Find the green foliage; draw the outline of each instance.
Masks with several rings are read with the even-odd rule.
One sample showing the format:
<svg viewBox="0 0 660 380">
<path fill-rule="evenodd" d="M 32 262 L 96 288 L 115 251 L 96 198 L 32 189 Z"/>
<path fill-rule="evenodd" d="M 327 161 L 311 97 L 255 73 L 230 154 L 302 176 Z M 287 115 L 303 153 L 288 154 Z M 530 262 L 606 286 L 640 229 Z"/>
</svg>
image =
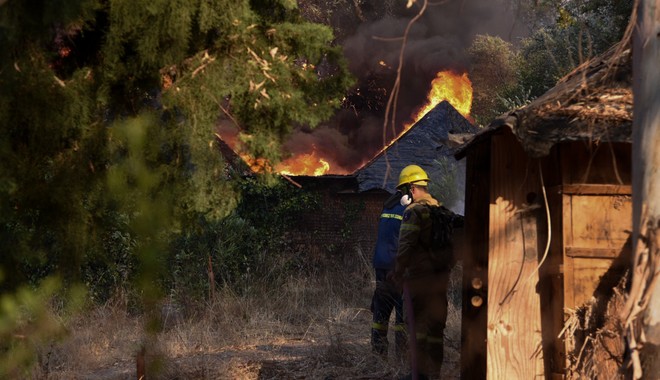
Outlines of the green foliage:
<svg viewBox="0 0 660 380">
<path fill-rule="evenodd" d="M 34 281 L 55 270 L 71 271 L 70 280 L 79 279 L 78 267 L 85 262 L 99 264 L 105 242 L 131 240 L 111 257 L 140 246 L 143 237 L 130 235 L 115 214 L 123 214 L 132 224 L 135 217 L 148 218 L 146 209 L 155 211 L 144 224 L 166 220 L 145 199 L 161 194 L 160 203 L 172 205 L 171 216 L 184 225 L 201 214 L 213 221 L 228 215 L 236 203 L 236 190 L 214 145 L 214 127 L 219 117 L 230 115 L 244 131 L 243 139 L 255 155 L 277 158 L 281 137 L 297 124 L 315 125 L 332 114 L 350 81 L 340 51 L 330 44 L 333 38 L 329 28 L 301 21 L 293 1 L 175 1 L 139 2 L 118 0 L 99 2 L 91 1 L 52 2 L 33 9 L 20 2 L 7 2 L 0 7 L 1 42 L 0 81 L 4 89 L 0 97 L 0 156 L 5 164 L 0 170 L 0 244 L 13 249 L 0 263 L 5 268 L 22 268 L 14 273 L 8 270 L 2 286 L 11 287 L 29 280 Z M 146 131 L 130 123 L 122 133 L 126 135 L 125 147 L 116 145 L 121 123 L 109 128 L 111 122 L 146 113 L 153 114 Z M 125 182 L 135 187 L 132 192 L 119 193 Z M 136 149 L 142 152 L 140 157 L 126 159 L 125 153 L 136 154 Z M 320 76 L 319 65 L 331 68 Z"/>
<path fill-rule="evenodd" d="M 601 53 L 621 39 L 627 25 L 632 9 L 632 0 L 619 1 L 613 0 L 591 0 L 589 1 L 564 1 L 557 5 L 555 22 L 538 29 L 533 35 L 524 41 L 521 51 L 524 64 L 521 68 L 523 88 L 529 89 L 533 98 L 540 95 L 556 84 L 559 79 L 575 67 L 589 58 Z"/>
<path fill-rule="evenodd" d="M 134 254 L 137 240 L 130 232 L 127 215 L 119 212 L 113 212 L 107 217 L 114 220 L 108 221 L 109 229 L 101 233 L 102 248 L 90 249 L 85 256 L 85 260 L 81 268 L 83 281 L 88 290 L 92 301 L 99 304 L 107 301 L 117 294 L 132 294 L 131 284 L 134 279 L 135 273 L 138 263 L 137 258 Z"/>
<path fill-rule="evenodd" d="M 0 378 L 30 378 L 29 373 L 26 369 L 37 359 L 35 352 L 40 347 L 64 336 L 66 332 L 62 318 L 74 315 L 84 304 L 85 293 L 81 287 L 70 287 L 68 291 L 63 291 L 62 282 L 58 277 L 49 277 L 34 288 L 22 286 L 14 293 L 10 294 L 6 293 L 0 295 Z M 61 310 L 53 307 L 54 303 L 60 303 Z"/>
<path fill-rule="evenodd" d="M 453 207 L 457 201 L 463 198 L 463 189 L 459 182 L 459 167 L 460 163 L 456 161 L 453 157 L 444 156 L 440 156 L 434 162 L 434 170 L 429 173 L 430 180 L 429 189 L 430 193 L 445 206 L 449 208 Z"/>
<path fill-rule="evenodd" d="M 174 210 L 175 199 L 178 194 L 176 187 L 176 181 L 172 181 L 168 166 L 159 160 L 159 142 L 165 140 L 168 135 L 157 123 L 155 119 L 145 116 L 114 125 L 111 135 L 110 155 L 117 157 L 107 170 L 108 195 L 120 212 L 128 215 L 128 232 L 136 239 L 132 251 L 137 260 L 136 273 L 133 279 L 136 283 L 136 289 L 142 297 L 142 304 L 148 308 L 160 299 L 162 290 L 157 286 L 165 271 L 164 261 L 162 255 L 168 244 L 170 234 L 175 227 Z"/>
<path fill-rule="evenodd" d="M 172 269 L 168 287 L 173 289 L 175 297 L 181 300 L 202 299 L 206 297 L 209 291 L 208 269 L 210 261 L 217 283 L 229 286 L 237 292 L 247 292 L 254 282 L 276 284 L 294 271 L 300 269 L 297 255 L 290 243 L 288 232 L 293 228 L 300 228 L 299 222 L 301 215 L 318 209 L 321 205 L 318 195 L 301 190 L 281 180 L 273 186 L 265 185 L 253 179 L 248 179 L 240 184 L 243 196 L 233 213 L 221 220 L 209 220 L 201 216 L 195 224 L 178 235 L 170 250 L 168 267 Z"/>
<path fill-rule="evenodd" d="M 581 63 L 594 56 L 601 53 L 621 39 L 627 25 L 632 9 L 632 0 L 593 0 L 585 1 L 572 0 L 568 1 L 544 1 L 535 8 L 521 2 L 515 3 L 521 10 L 521 14 L 531 17 L 532 35 L 524 40 L 515 48 L 510 44 L 496 37 L 488 36 L 477 36 L 469 49 L 472 65 L 470 75 L 474 88 L 474 106 L 473 113 L 478 122 L 485 124 L 502 113 L 525 104 L 544 93 L 555 85 L 557 81 Z"/>
<path fill-rule="evenodd" d="M 101 126 L 92 124 L 92 115 L 96 106 L 88 99 L 79 99 L 80 94 L 88 92 L 87 82 L 78 82 L 63 86 L 54 80 L 44 56 L 36 53 L 30 59 L 18 57 L 13 66 L 0 71 L 0 83 L 4 84 L 0 98 L 0 158 L 4 164 L 0 172 L 0 245 L 8 250 L 0 259 L 0 266 L 19 269 L 10 271 L 0 289 L 6 289 L 27 281 L 37 282 L 45 273 L 56 269 L 64 272 L 66 279 L 77 279 L 76 269 L 88 243 L 87 238 L 90 234 L 88 223 L 93 216 L 92 205 L 99 178 L 94 168 L 102 168 L 104 160 L 98 152 L 106 131 Z"/>
<path fill-rule="evenodd" d="M 107 300 L 118 287 L 135 295 L 141 309 L 152 312 L 168 281 L 165 264 L 170 261 L 171 240 L 179 236 L 194 239 L 176 260 L 182 271 L 190 274 L 202 265 L 185 262 L 190 254 L 199 259 L 200 246 L 215 247 L 220 273 L 231 281 L 262 264 L 253 253 L 265 254 L 282 247 L 264 238 L 263 214 L 254 220 L 233 211 L 245 189 L 236 184 L 232 171 L 226 168 L 215 143 L 215 127 L 222 117 L 241 127 L 246 148 L 276 160 L 282 136 L 299 124 L 315 125 L 332 114 L 350 81 L 340 50 L 332 45 L 331 29 L 301 21 L 294 1 L 201 0 L 185 1 L 76 0 L 29 3 L 13 1 L 0 2 L 0 158 L 0 247 L 0 293 L 8 299 L 57 275 L 66 290 L 84 282 L 94 300 Z M 208 232 L 209 226 L 242 239 L 234 246 Z M 269 210 L 279 216 L 298 207 L 281 198 L 282 209 Z M 8 314 L 7 331 L 18 326 L 18 314 Z M 3 347 L 2 360 L 15 354 L 11 345 Z"/>
<path fill-rule="evenodd" d="M 473 86 L 474 93 L 472 114 L 478 123 L 486 124 L 491 120 L 507 110 L 499 101 L 497 94 L 504 94 L 512 91 L 517 86 L 519 79 L 519 68 L 522 63 L 519 56 L 512 45 L 498 37 L 483 35 L 477 35 L 468 51 L 471 63 L 470 76 Z"/>
<path fill-rule="evenodd" d="M 503 94 L 497 96 L 503 110 L 513 110 L 522 107 L 526 105 L 532 101 L 531 90 L 524 88 L 522 83 L 519 83 L 516 87 L 510 88 L 503 92 Z"/>
</svg>

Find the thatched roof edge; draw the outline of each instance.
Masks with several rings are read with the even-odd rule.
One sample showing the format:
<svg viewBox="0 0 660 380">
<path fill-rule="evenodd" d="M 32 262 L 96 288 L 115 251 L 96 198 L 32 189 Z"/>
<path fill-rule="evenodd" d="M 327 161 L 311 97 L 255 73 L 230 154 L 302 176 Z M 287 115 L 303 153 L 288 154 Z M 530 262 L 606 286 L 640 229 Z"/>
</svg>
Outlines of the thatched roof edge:
<svg viewBox="0 0 660 380">
<path fill-rule="evenodd" d="M 560 80 L 557 85 L 529 104 L 498 117 L 458 150 L 455 155 L 457 159 L 463 158 L 472 146 L 503 127 L 509 127 L 526 151 L 533 157 L 542 157 L 548 155 L 551 148 L 557 143 L 571 141 L 618 142 L 631 142 L 633 101 L 632 96 L 632 54 L 629 40 L 625 40 L 612 47 L 602 54 L 584 63 Z"/>
</svg>

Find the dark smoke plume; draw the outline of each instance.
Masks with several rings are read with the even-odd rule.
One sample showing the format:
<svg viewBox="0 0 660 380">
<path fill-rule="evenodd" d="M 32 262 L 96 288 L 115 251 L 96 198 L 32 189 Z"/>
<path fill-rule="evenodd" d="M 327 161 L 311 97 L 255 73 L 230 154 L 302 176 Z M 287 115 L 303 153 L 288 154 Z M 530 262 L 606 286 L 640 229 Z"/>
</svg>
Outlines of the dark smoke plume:
<svg viewBox="0 0 660 380">
<path fill-rule="evenodd" d="M 338 42 L 343 47 L 351 72 L 357 79 L 357 85 L 346 97 L 343 106 L 332 119 L 312 130 L 304 127 L 294 130 L 283 146 L 285 156 L 315 152 L 331 164 L 330 174 L 348 174 L 359 168 L 383 148 L 384 115 L 387 101 L 395 79 L 401 46 L 400 40 L 409 21 L 419 10 L 419 4 L 406 10 L 404 0 L 388 2 L 397 6 L 387 12 L 375 12 L 377 18 L 362 22 Z M 450 0 L 445 2 L 435 1 L 438 5 L 430 5 L 423 16 L 411 29 L 405 49 L 399 97 L 396 109 L 395 131 L 387 130 L 385 141 L 389 142 L 402 131 L 404 123 L 408 122 L 417 109 L 425 103 L 430 84 L 439 71 L 453 69 L 461 73 L 469 69 L 467 50 L 476 34 L 500 35 L 503 39 L 509 39 L 512 31 L 513 10 L 507 6 L 511 0 Z M 361 0 L 363 10 L 384 5 L 383 0 Z"/>
</svg>

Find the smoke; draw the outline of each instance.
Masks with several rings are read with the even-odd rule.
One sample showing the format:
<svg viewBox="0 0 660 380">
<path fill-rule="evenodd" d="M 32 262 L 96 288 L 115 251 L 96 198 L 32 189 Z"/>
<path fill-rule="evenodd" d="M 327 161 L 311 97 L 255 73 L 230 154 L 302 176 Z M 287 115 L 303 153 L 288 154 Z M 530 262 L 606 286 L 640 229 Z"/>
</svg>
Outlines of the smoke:
<svg viewBox="0 0 660 380">
<path fill-rule="evenodd" d="M 295 130 L 284 144 L 284 150 L 292 155 L 315 151 L 331 163 L 331 173 L 338 174 L 350 173 L 359 168 L 381 150 L 385 142 L 389 142 L 400 133 L 415 111 L 425 103 L 430 84 L 439 71 L 451 69 L 460 72 L 468 71 L 470 65 L 467 50 L 476 34 L 492 34 L 508 40 L 521 33 L 520 25 L 516 25 L 514 10 L 508 5 L 511 0 L 451 0 L 433 5 L 429 5 L 423 17 L 416 22 L 410 31 L 404 53 L 400 89 L 393 128 L 384 128 L 384 118 L 387 101 L 395 80 L 404 31 L 410 20 L 419 10 L 418 4 L 410 9 L 405 8 L 406 1 L 400 0 L 396 8 L 380 19 L 363 22 L 353 32 L 340 42 L 352 73 L 357 79 L 357 85 L 346 98 L 342 109 L 331 119 L 316 129 L 302 128 Z M 378 5 L 383 5 L 382 0 L 370 0 Z"/>
</svg>

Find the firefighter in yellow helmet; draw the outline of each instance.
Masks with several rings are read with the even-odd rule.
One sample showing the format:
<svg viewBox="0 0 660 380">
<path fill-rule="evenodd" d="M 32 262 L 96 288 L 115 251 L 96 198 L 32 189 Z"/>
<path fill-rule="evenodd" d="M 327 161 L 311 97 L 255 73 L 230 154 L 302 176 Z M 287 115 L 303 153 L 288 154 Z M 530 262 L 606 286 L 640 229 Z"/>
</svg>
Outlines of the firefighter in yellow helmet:
<svg viewBox="0 0 660 380">
<path fill-rule="evenodd" d="M 423 169 L 416 165 L 409 165 L 401 171 L 397 187 L 412 200 L 404 212 L 399 237 L 399 244 L 394 273 L 394 280 L 404 288 L 405 317 L 411 339 L 409 352 L 411 360 L 412 370 L 411 378 L 425 379 L 432 375 L 439 376 L 443 355 L 443 336 L 447 315 L 447 291 L 449 272 L 448 266 L 435 260 L 431 248 L 431 228 L 430 210 L 427 206 L 440 206 L 439 202 L 431 196 L 428 190 L 429 177 Z"/>
</svg>

